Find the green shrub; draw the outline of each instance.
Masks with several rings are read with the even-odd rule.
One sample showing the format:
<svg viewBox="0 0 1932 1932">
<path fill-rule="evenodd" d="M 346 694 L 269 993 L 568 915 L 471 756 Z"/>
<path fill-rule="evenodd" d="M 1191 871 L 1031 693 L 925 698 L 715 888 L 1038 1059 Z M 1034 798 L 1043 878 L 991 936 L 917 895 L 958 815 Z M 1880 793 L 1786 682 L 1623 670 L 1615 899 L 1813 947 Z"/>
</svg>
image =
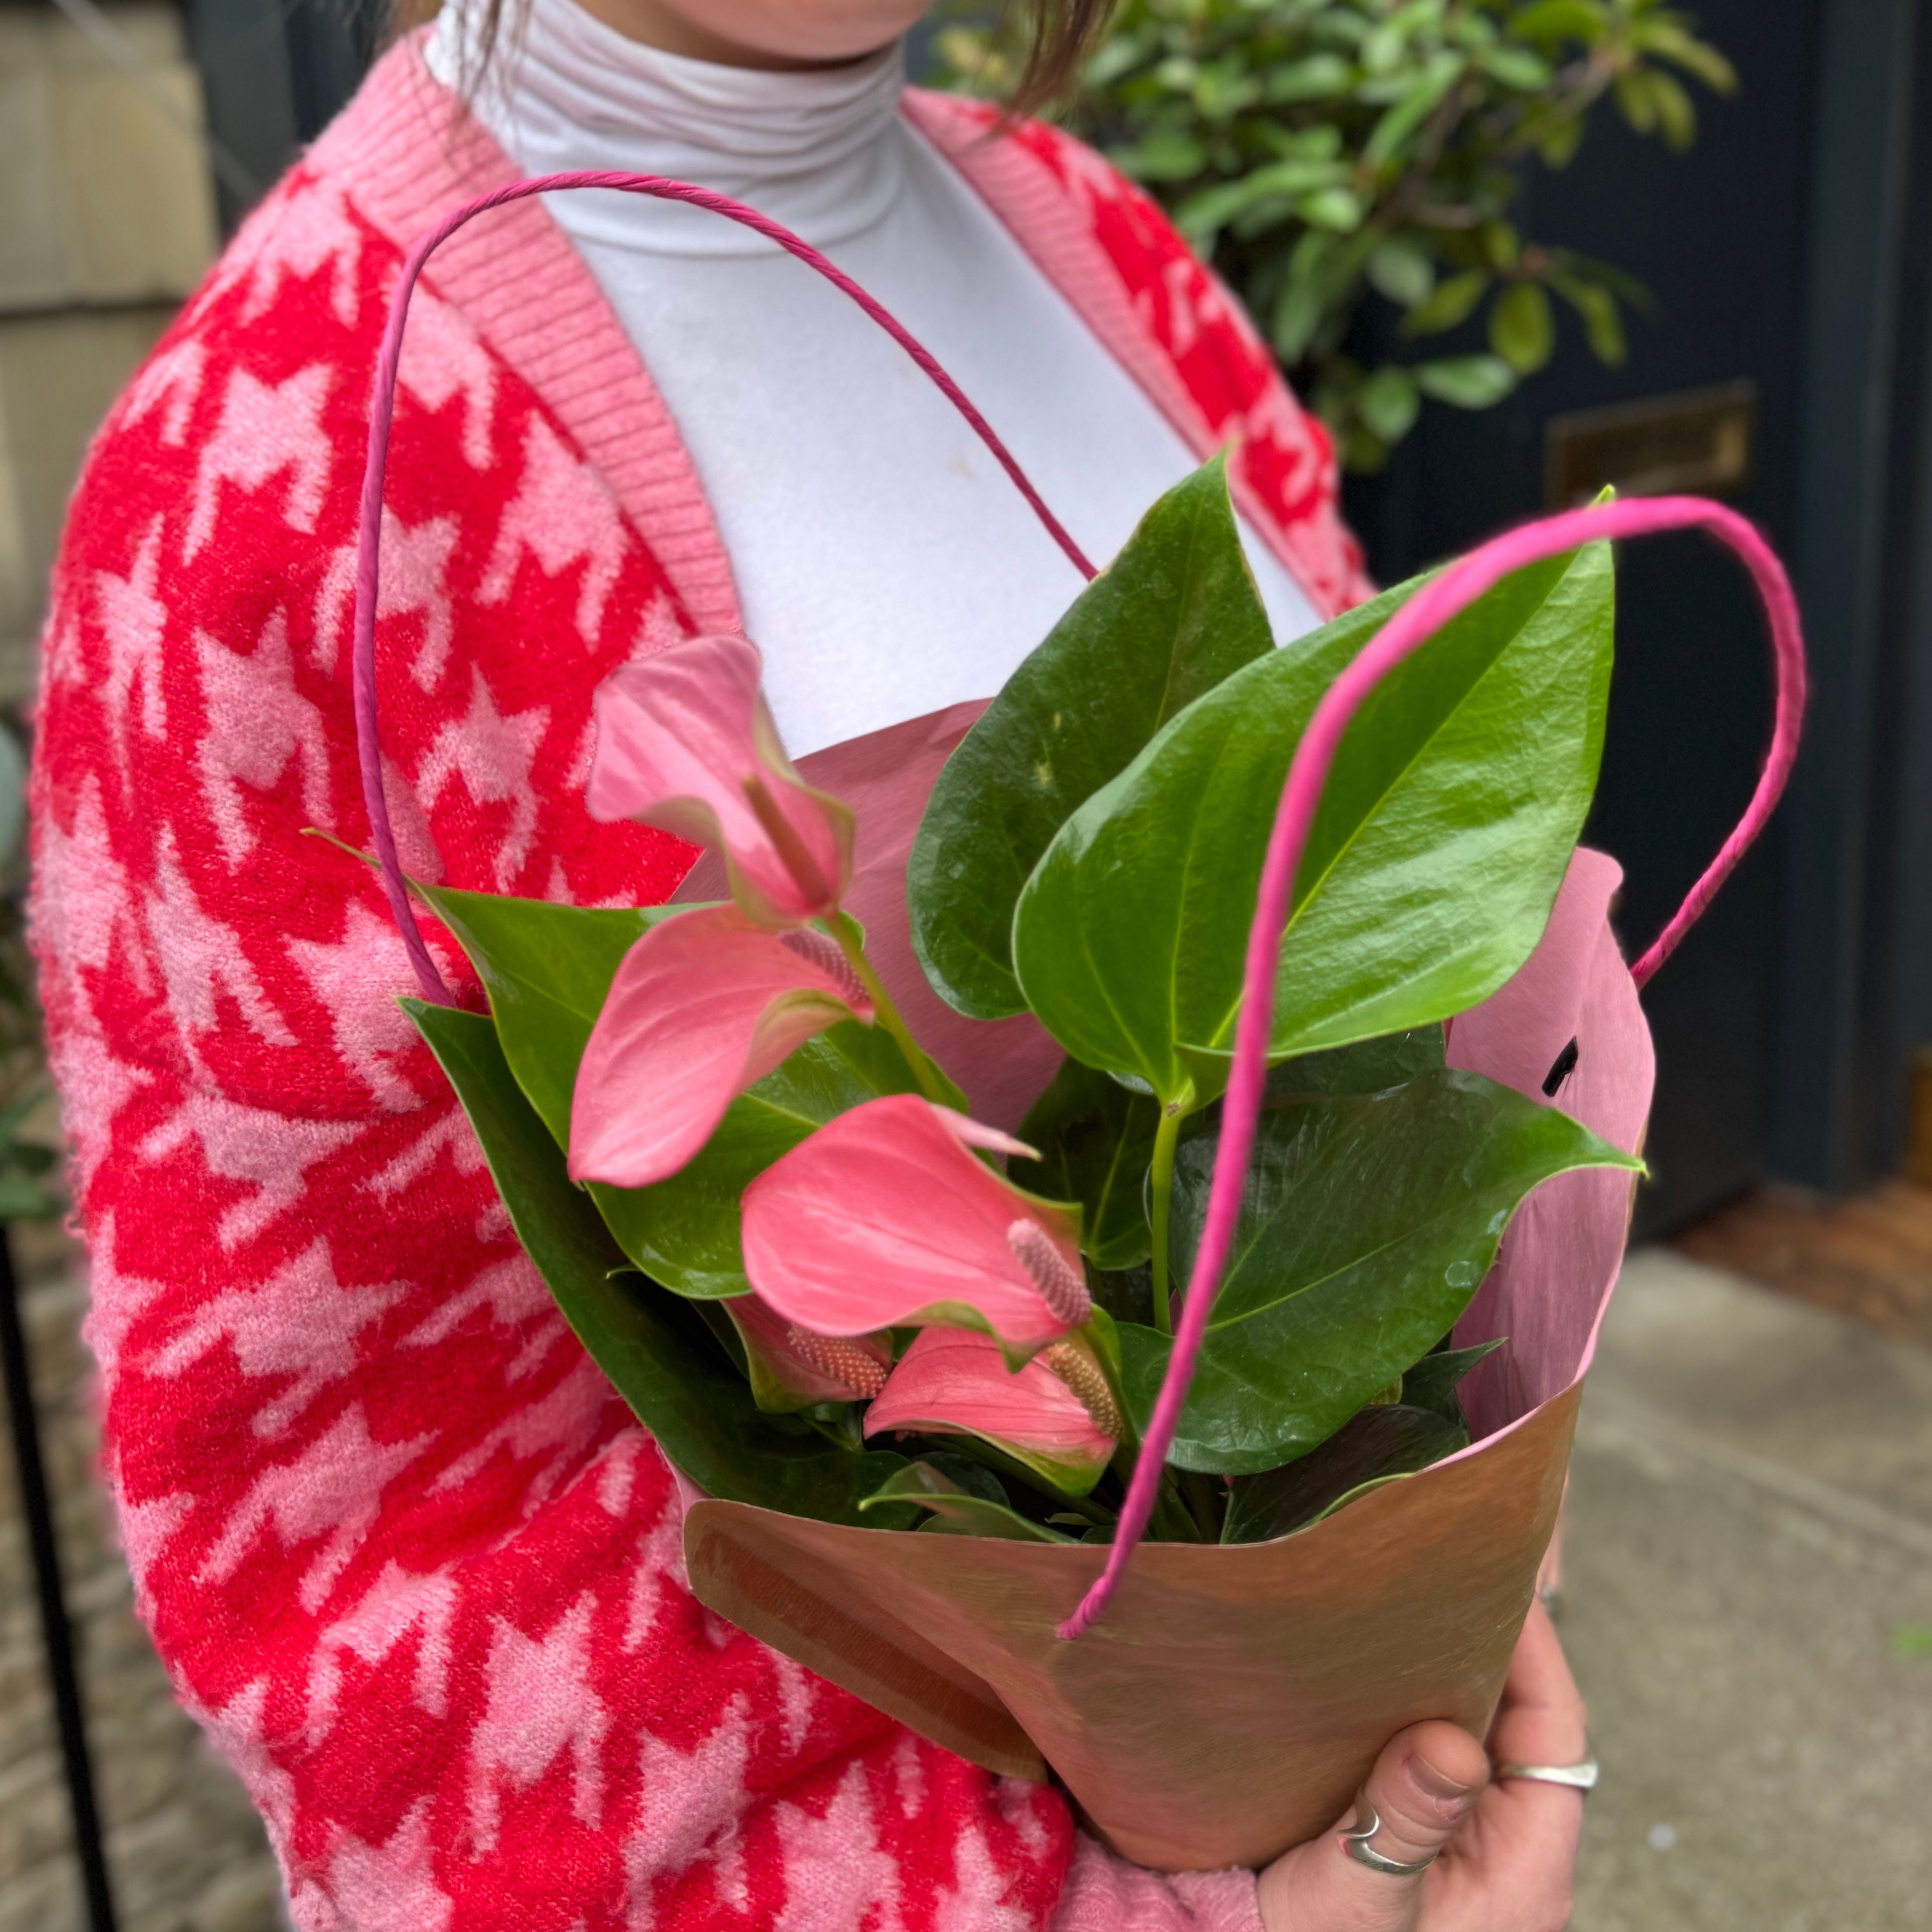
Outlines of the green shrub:
<svg viewBox="0 0 1932 1932">
<path fill-rule="evenodd" d="M 1682 76 L 1728 93 L 1736 77 L 1725 56 L 1695 35 L 1694 20 L 1654 0 L 1126 0 L 1067 107 L 1071 124 L 1159 197 L 1258 318 L 1283 364 L 1333 430 L 1348 466 L 1373 470 L 1412 425 L 1426 398 L 1471 410 L 1491 406 L 1548 361 L 1556 345 L 1558 302 L 1573 311 L 1595 355 L 1612 364 L 1625 356 L 1624 309 L 1648 301 L 1642 287 L 1610 266 L 1520 234 L 1509 216 L 1530 158 L 1560 168 L 1575 154 L 1593 109 L 1607 96 L 1632 128 L 1684 150 L 1695 140 L 1696 111 Z M 1007 76 L 999 36 L 962 25 L 938 37 L 942 84 L 991 90 Z M 1372 295 L 1394 305 L 1411 352 L 1366 368 L 1345 351 L 1352 318 Z M 1431 356 L 1427 342 L 1480 316 L 1487 349 Z"/>
</svg>

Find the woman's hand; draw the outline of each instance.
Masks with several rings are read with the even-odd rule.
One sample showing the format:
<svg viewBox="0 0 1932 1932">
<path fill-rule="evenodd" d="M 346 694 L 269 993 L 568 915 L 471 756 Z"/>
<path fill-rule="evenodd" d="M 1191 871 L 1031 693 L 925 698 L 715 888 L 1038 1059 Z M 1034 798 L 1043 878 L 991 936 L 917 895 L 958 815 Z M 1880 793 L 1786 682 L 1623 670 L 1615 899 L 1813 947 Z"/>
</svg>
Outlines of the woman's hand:
<svg viewBox="0 0 1932 1932">
<path fill-rule="evenodd" d="M 1347 1856 L 1335 1829 L 1286 1853 L 1260 1875 L 1260 1911 L 1267 1932 L 1558 1932 L 1569 1922 L 1574 1868 L 1582 1820 L 1583 1793 L 1572 1788 L 1519 1780 L 1491 1782 L 1490 1756 L 1465 1730 L 1434 1720 L 1402 1731 L 1384 1750 L 1367 1780 L 1366 1792 L 1382 1822 L 1372 1846 L 1391 1858 L 1412 1862 L 1441 1847 L 1441 1856 L 1420 1874 L 1393 1876 L 1363 1866 Z M 1586 1756 L 1586 1712 L 1546 1612 L 1534 1604 L 1514 1657 L 1489 1745 L 1496 1762 L 1568 1766 Z"/>
</svg>

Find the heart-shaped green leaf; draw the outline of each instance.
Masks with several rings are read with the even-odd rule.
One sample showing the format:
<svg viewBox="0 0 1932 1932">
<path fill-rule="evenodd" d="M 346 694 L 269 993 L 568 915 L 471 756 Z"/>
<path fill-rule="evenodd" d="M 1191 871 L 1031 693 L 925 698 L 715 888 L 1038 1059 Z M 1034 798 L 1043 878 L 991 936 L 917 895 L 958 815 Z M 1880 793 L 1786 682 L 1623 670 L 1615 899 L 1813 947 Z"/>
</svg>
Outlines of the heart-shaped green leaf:
<svg viewBox="0 0 1932 1932">
<path fill-rule="evenodd" d="M 1328 1096 L 1268 1109 L 1262 1117 L 1236 1235 L 1169 1460 L 1180 1467 L 1216 1473 L 1258 1474 L 1306 1453 L 1414 1364 L 1451 1328 L 1487 1273 L 1510 1217 L 1532 1188 L 1561 1172 L 1601 1166 L 1640 1172 L 1642 1165 L 1558 1112 L 1470 1072 L 1445 1070 L 1376 1095 Z M 1175 1166 L 1174 1279 L 1186 1282 L 1198 1241 L 1219 1139 L 1205 1135 L 1181 1145 Z M 1151 1328 L 1120 1324 L 1124 1394 L 1136 1428 L 1145 1431 L 1172 1344 Z"/>
<path fill-rule="evenodd" d="M 914 946 L 934 989 L 962 1013 L 988 1020 L 1026 1010 L 1012 969 L 1011 937 L 1014 903 L 1041 854 L 1075 807 L 1120 772 L 1163 724 L 1234 670 L 1269 650 L 1272 634 L 1244 555 L 1226 484 L 1225 459 L 1218 457 L 1156 503 L 1114 562 L 1089 586 L 1010 679 L 949 759 L 934 789 L 908 862 L 908 895 Z"/>
<path fill-rule="evenodd" d="M 942 1532 L 1016 1540 L 1067 1543 L 1076 1539 L 1021 1516 L 1008 1504 L 962 1489 L 923 1459 L 902 1468 L 859 1506 L 867 1512 L 886 1506 L 902 1509 L 910 1502 L 932 1513 L 932 1518 L 920 1527 Z"/>
<path fill-rule="evenodd" d="M 910 1505 L 890 1506 L 862 1516 L 860 1505 L 905 1465 L 890 1452 L 845 1449 L 798 1418 L 761 1414 L 744 1379 L 706 1332 L 698 1312 L 632 1274 L 590 1202 L 569 1180 L 559 1146 L 514 1080 L 494 1027 L 484 1017 L 408 999 L 401 1003 L 447 1074 L 478 1139 L 514 1231 L 578 1338 L 674 1464 L 709 1495 L 825 1521 L 908 1528 L 916 1518 Z"/>
<path fill-rule="evenodd" d="M 1427 1409 L 1460 1426 L 1465 1420 L 1456 1390 L 1463 1378 L 1481 1360 L 1504 1345 L 1507 1338 L 1498 1338 L 1463 1348 L 1438 1348 L 1404 1372 L 1400 1400 L 1404 1406 Z"/>
<path fill-rule="evenodd" d="M 1520 967 L 1540 937 L 1588 808 L 1599 764 L 1611 659 L 1613 586 L 1606 546 L 1519 571 L 1460 616 L 1372 692 L 1344 736 L 1301 862 L 1281 958 L 1271 1058 L 1430 1024 L 1480 1002 Z M 1290 758 L 1317 702 L 1364 643 L 1416 586 L 1412 584 L 1246 666 L 1184 712 L 1064 824 L 1021 894 L 1014 928 L 1017 974 L 1033 1009 L 1068 1052 L 1084 1064 L 1144 1080 L 1162 1100 L 1198 1105 L 1222 1085 L 1238 1008 L 1245 946 L 1267 843 Z"/>
<path fill-rule="evenodd" d="M 1348 1046 L 1297 1055 L 1272 1066 L 1264 1088 L 1268 1101 L 1274 1103 L 1323 1094 L 1366 1094 L 1400 1085 L 1444 1066 L 1445 1044 L 1443 1028 L 1437 1024 L 1360 1040 Z"/>
<path fill-rule="evenodd" d="M 1468 1445 L 1466 1430 L 1425 1408 L 1393 1405 L 1363 1408 L 1326 1441 L 1292 1463 L 1264 1474 L 1236 1478 L 1232 1485 L 1221 1540 L 1225 1544 L 1263 1541 L 1286 1534 L 1319 1520 L 1365 1489 L 1418 1471 Z"/>
<path fill-rule="evenodd" d="M 1040 1162 L 1010 1160 L 1007 1173 L 1016 1184 L 1048 1199 L 1078 1203 L 1082 1208 L 1082 1246 L 1096 1268 L 1108 1271 L 1132 1268 L 1148 1260 L 1151 1248 L 1145 1189 L 1160 1112 L 1151 1096 L 1131 1092 L 1108 1076 L 1069 1059 L 1034 1104 L 1018 1130 L 1018 1138 L 1041 1153 Z"/>
</svg>

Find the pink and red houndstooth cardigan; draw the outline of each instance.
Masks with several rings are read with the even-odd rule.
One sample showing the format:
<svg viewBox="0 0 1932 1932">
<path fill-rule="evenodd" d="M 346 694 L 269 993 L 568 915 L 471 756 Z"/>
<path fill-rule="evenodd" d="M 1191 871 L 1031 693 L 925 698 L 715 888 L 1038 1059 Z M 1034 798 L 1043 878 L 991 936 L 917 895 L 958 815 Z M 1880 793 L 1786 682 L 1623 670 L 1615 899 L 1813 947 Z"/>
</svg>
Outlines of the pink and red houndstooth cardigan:
<svg viewBox="0 0 1932 1932">
<path fill-rule="evenodd" d="M 1128 1868 L 1076 1832 L 1060 1797 L 970 1767 L 722 1623 L 685 1588 L 674 1490 L 656 1449 L 568 1334 L 513 1238 L 460 1112 L 393 1002 L 413 981 L 372 880 L 304 826 L 364 844 L 346 669 L 356 510 L 373 364 L 390 286 L 406 245 L 449 206 L 510 178 L 509 164 L 403 45 L 252 220 L 110 416 L 76 496 L 47 628 L 34 776 L 36 947 L 92 1275 L 110 1479 L 141 1606 L 182 1695 L 238 1769 L 268 1822 L 303 1932 L 596 1932 L 638 1927 L 809 1932 L 1252 1928 L 1259 1922 L 1245 1874 L 1168 1881 Z M 690 850 L 640 827 L 594 825 L 581 806 L 594 686 L 628 656 L 736 620 L 729 566 L 674 426 L 597 289 L 538 204 L 527 201 L 471 226 L 434 260 L 410 322 L 388 482 L 380 647 L 390 785 L 410 868 L 463 886 L 587 902 L 652 902 L 676 886 Z M 1076 142 L 1038 127 L 988 142 L 982 109 L 911 93 L 904 112 L 954 161 L 1200 452 L 1234 436 L 1243 507 L 1325 612 L 1358 594 L 1358 558 L 1336 519 L 1330 454 L 1232 306 L 1149 203 Z"/>
</svg>

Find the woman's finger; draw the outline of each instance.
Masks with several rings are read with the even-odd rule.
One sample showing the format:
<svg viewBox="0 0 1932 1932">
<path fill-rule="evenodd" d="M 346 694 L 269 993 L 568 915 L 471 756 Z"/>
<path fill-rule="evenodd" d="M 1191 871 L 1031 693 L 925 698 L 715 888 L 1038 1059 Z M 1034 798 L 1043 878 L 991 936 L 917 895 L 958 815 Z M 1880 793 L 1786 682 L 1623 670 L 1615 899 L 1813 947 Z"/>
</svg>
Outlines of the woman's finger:
<svg viewBox="0 0 1932 1932">
<path fill-rule="evenodd" d="M 1495 1762 L 1567 1766 L 1582 1760 L 1587 1750 L 1586 1709 L 1569 1670 L 1553 1624 L 1540 1603 L 1533 1603 L 1513 1658 L 1502 1700 L 1490 1736 L 1490 1754 Z"/>
<path fill-rule="evenodd" d="M 1369 1845 L 1383 1858 L 1403 1864 L 1418 1864 L 1438 1852 L 1474 1808 L 1488 1780 L 1488 1764 L 1481 1746 L 1465 1731 L 1447 1722 L 1430 1721 L 1402 1732 L 1384 1749 L 1366 1780 L 1364 1795 L 1379 1821 Z M 1328 1834 L 1288 1853 L 1261 1876 L 1261 1911 L 1268 1932 L 1411 1932 L 1420 1912 L 1424 1875 L 1390 1874 L 1359 1862 L 1347 1852 L 1340 1834 L 1352 1826 L 1346 1817 Z"/>
</svg>

